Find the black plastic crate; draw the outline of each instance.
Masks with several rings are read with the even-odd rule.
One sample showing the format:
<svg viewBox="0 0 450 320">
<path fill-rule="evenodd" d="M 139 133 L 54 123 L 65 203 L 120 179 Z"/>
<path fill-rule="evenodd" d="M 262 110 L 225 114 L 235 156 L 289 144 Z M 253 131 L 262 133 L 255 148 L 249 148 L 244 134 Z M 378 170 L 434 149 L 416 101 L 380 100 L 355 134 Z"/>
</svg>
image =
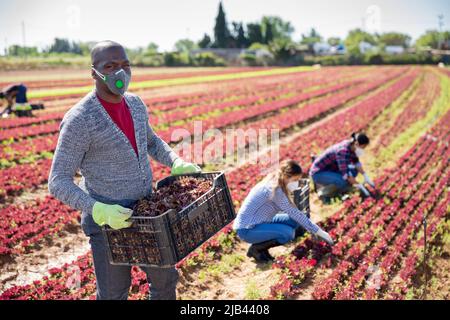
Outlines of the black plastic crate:
<svg viewBox="0 0 450 320">
<path fill-rule="evenodd" d="M 107 225 L 102 229 L 108 246 L 108 253 L 111 264 L 118 265 L 159 266 L 173 266 L 231 222 L 236 216 L 230 192 L 223 172 L 212 172 L 210 173 L 199 173 L 165 177 L 156 183 L 156 189 L 169 185 L 182 177 L 189 176 L 203 178 L 214 182 L 210 190 L 188 206 L 178 212 L 172 209 L 157 217 L 146 217 L 132 216 L 133 225 L 129 228 L 118 230 L 111 229 Z"/>
<path fill-rule="evenodd" d="M 310 216 L 310 197 L 309 199 L 310 191 L 310 180 L 308 179 L 302 179 L 300 180 L 299 181 L 299 187 L 293 191 L 294 201 L 294 202 L 299 210 L 304 212 L 309 218 Z"/>
</svg>

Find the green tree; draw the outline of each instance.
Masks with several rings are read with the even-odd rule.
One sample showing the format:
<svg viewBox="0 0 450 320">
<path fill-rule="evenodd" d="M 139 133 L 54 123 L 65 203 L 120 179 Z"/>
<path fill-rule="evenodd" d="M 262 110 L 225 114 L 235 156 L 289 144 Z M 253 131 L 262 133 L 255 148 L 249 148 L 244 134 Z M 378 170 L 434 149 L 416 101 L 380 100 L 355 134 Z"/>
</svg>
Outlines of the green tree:
<svg viewBox="0 0 450 320">
<path fill-rule="evenodd" d="M 264 34 L 264 43 L 269 44 L 274 39 L 273 28 L 271 23 L 267 23 L 266 26 Z"/>
<path fill-rule="evenodd" d="M 358 28 L 350 31 L 345 40 L 345 45 L 347 50 L 350 55 L 361 55 L 359 47 L 360 42 L 364 41 L 373 45 L 376 45 L 377 43 L 375 36 L 362 30 Z"/>
<path fill-rule="evenodd" d="M 311 46 L 315 43 L 320 42 L 322 41 L 322 37 L 313 27 L 308 34 L 302 34 L 302 38 L 300 42 L 303 44 L 306 44 Z"/>
<path fill-rule="evenodd" d="M 250 44 L 255 43 L 263 43 L 264 41 L 261 24 L 257 23 L 251 23 L 247 24 L 247 29 L 248 41 Z"/>
<path fill-rule="evenodd" d="M 83 55 L 89 55 L 91 50 L 95 44 L 95 42 L 90 41 L 88 42 L 79 42 L 78 44 L 80 48 L 82 56 Z"/>
<path fill-rule="evenodd" d="M 53 43 L 50 47 L 48 51 L 51 53 L 71 52 L 70 51 L 70 42 L 66 39 L 55 38 Z"/>
<path fill-rule="evenodd" d="M 72 42 L 71 46 L 71 50 L 70 52 L 75 54 L 82 55 L 83 53 L 83 52 L 79 44 L 80 43 Z"/>
<path fill-rule="evenodd" d="M 139 48 L 125 48 L 127 55 L 133 65 L 138 65 L 142 62 L 141 59 L 143 55 L 144 49 L 141 47 L 137 47 Z"/>
<path fill-rule="evenodd" d="M 23 57 L 26 56 L 38 56 L 39 54 L 37 47 L 25 47 L 17 45 L 12 45 L 11 47 L 10 45 L 7 51 L 7 54 L 11 56 Z"/>
<path fill-rule="evenodd" d="M 295 30 L 289 21 L 285 21 L 281 18 L 277 16 L 264 16 L 261 20 L 262 31 L 265 37 L 265 41 L 269 42 L 275 39 L 281 38 L 291 40 L 291 35 Z M 270 40 L 267 41 L 268 37 Z"/>
<path fill-rule="evenodd" d="M 212 44 L 211 39 L 208 34 L 205 33 L 202 39 L 198 42 L 198 46 L 201 48 L 209 48 L 211 45 Z"/>
<path fill-rule="evenodd" d="M 219 5 L 219 10 L 218 14 L 216 18 L 216 23 L 214 28 L 215 44 L 214 42 L 215 47 L 220 48 L 227 48 L 229 44 L 230 36 L 230 32 L 227 25 L 225 13 L 221 1 Z"/>
<path fill-rule="evenodd" d="M 177 41 L 174 46 L 176 51 L 179 52 L 188 52 L 190 51 L 198 48 L 198 46 L 196 43 L 189 39 L 181 39 Z"/>
<path fill-rule="evenodd" d="M 186 51 L 182 52 L 166 52 L 164 55 L 164 65 L 169 66 L 186 66 L 190 64 L 191 62 L 189 55 L 190 54 Z"/>
<path fill-rule="evenodd" d="M 55 38 L 48 51 L 50 53 L 71 53 L 72 51 L 72 46 L 69 40 L 67 39 L 59 38 Z"/>
<path fill-rule="evenodd" d="M 228 48 L 236 48 L 238 47 L 237 38 L 238 40 L 239 30 L 239 25 L 241 25 L 237 22 L 232 22 L 232 30 L 231 30 L 228 42 Z"/>
<path fill-rule="evenodd" d="M 258 50 L 260 49 L 269 50 L 269 46 L 268 45 L 256 42 L 252 43 L 248 48 L 250 50 Z"/>
<path fill-rule="evenodd" d="M 401 33 L 395 32 L 387 32 L 389 33 L 384 33 L 380 35 L 379 34 L 378 40 L 379 44 L 383 46 L 402 46 L 405 48 L 409 47 L 410 41 L 411 41 L 411 37 L 409 35 Z"/>
<path fill-rule="evenodd" d="M 150 56 L 155 55 L 158 53 L 158 45 L 156 43 L 150 42 L 147 47 L 144 51 L 144 55 L 146 56 Z"/>
<path fill-rule="evenodd" d="M 245 33 L 244 27 L 242 22 L 238 23 L 233 23 L 234 25 L 236 35 L 235 38 L 236 42 L 236 46 L 239 48 L 244 48 L 248 47 L 248 40 Z"/>
<path fill-rule="evenodd" d="M 53 43 L 50 46 L 47 51 L 47 52 L 52 53 L 71 53 L 81 55 L 83 54 L 83 50 L 81 44 L 73 41 L 71 43 L 68 39 L 60 38 L 55 38 Z"/>
<path fill-rule="evenodd" d="M 288 39 L 284 38 L 275 38 L 269 45 L 269 49 L 270 51 L 274 56 L 277 61 L 281 63 L 285 63 L 295 54 L 295 50 L 296 46 L 295 43 Z"/>
<path fill-rule="evenodd" d="M 440 41 L 450 40 L 450 31 L 446 31 L 442 32 L 442 33 L 436 30 L 427 30 L 425 34 L 421 35 L 416 41 L 415 46 L 419 48 L 424 47 L 428 47 L 436 49 L 438 48 Z"/>
<path fill-rule="evenodd" d="M 341 44 L 342 40 L 338 37 L 331 37 L 327 39 L 327 43 L 332 46 L 335 46 Z"/>
<path fill-rule="evenodd" d="M 193 61 L 194 65 L 199 66 L 225 66 L 226 64 L 224 60 L 216 55 L 210 52 L 202 52 L 204 53 L 199 53 L 197 54 L 193 57 Z"/>
</svg>

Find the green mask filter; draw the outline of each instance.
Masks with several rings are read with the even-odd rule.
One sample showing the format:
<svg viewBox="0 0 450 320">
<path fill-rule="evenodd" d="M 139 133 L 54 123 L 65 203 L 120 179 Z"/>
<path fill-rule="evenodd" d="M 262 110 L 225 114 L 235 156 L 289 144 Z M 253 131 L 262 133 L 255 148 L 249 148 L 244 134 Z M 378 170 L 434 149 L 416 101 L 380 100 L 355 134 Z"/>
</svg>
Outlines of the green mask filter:
<svg viewBox="0 0 450 320">
<path fill-rule="evenodd" d="M 94 68 L 92 68 L 97 74 L 106 84 L 112 93 L 123 96 L 126 91 L 128 88 L 130 81 L 130 76 L 122 69 L 118 70 L 117 72 L 113 72 L 112 74 L 105 75 L 101 73 Z"/>
</svg>

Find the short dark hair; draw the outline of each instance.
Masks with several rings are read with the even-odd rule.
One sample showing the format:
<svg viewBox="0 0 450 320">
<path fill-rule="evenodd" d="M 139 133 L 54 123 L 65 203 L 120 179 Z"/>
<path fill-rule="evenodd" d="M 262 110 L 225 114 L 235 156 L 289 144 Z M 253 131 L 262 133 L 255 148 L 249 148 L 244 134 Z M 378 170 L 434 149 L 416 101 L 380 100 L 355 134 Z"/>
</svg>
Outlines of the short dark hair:
<svg viewBox="0 0 450 320">
<path fill-rule="evenodd" d="M 3 99 L 5 96 L 6 95 L 2 92 L 0 92 L 0 99 Z"/>
<path fill-rule="evenodd" d="M 351 137 L 352 137 L 353 142 L 358 142 L 359 145 L 368 145 L 370 141 L 366 134 L 364 133 L 352 133 Z"/>
</svg>

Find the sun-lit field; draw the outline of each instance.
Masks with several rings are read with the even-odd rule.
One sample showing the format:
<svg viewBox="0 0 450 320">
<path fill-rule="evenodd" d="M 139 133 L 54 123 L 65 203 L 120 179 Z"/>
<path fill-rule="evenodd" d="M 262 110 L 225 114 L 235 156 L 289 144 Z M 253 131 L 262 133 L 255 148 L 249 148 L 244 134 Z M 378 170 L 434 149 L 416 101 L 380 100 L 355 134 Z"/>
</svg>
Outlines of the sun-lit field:
<svg viewBox="0 0 450 320">
<path fill-rule="evenodd" d="M 180 299 L 419 299 L 424 293 L 425 272 L 428 278 L 428 296 L 441 299 L 450 299 L 449 258 L 450 168 L 450 71 L 444 68 L 413 66 L 339 67 L 251 68 L 192 68 L 134 69 L 130 91 L 139 95 L 147 105 L 152 127 L 159 136 L 174 147 L 177 142 L 171 132 L 183 127 L 190 135 L 194 133 L 194 120 L 202 120 L 202 131 L 215 128 L 225 132 L 226 128 L 280 130 L 280 159 L 296 159 L 305 170 L 311 165 L 311 156 L 359 131 L 365 131 L 372 140 L 361 162 L 375 180 L 380 196 L 363 200 L 355 192 L 349 199 L 324 206 L 313 192 L 311 196 L 312 218 L 336 240 L 333 248 L 307 234 L 293 243 L 272 249 L 277 261 L 262 265 L 256 264 L 246 256 L 247 244 L 239 240 L 229 225 L 178 264 L 180 279 L 177 290 Z M 0 299 L 94 299 L 96 290 L 94 271 L 88 241 L 80 227 L 80 214 L 48 194 L 47 180 L 58 137 L 59 125 L 65 113 L 94 86 L 89 71 L 59 70 L 57 78 L 54 72 L 27 71 L 0 74 L 0 87 L 19 79 L 28 86 L 30 101 L 45 103 L 46 109 L 34 111 L 35 117 L 0 119 Z M 262 178 L 260 165 L 252 163 L 227 165 L 200 163 L 204 171 L 225 170 L 236 212 L 251 188 Z M 146 275 L 134 266 L 130 299 L 145 299 L 148 295 Z M 151 159 L 155 181 L 169 175 L 171 170 Z M 424 268 L 424 217 L 427 223 L 426 271 Z M 202 142 L 204 148 L 214 137 L 208 137 Z"/>
</svg>

